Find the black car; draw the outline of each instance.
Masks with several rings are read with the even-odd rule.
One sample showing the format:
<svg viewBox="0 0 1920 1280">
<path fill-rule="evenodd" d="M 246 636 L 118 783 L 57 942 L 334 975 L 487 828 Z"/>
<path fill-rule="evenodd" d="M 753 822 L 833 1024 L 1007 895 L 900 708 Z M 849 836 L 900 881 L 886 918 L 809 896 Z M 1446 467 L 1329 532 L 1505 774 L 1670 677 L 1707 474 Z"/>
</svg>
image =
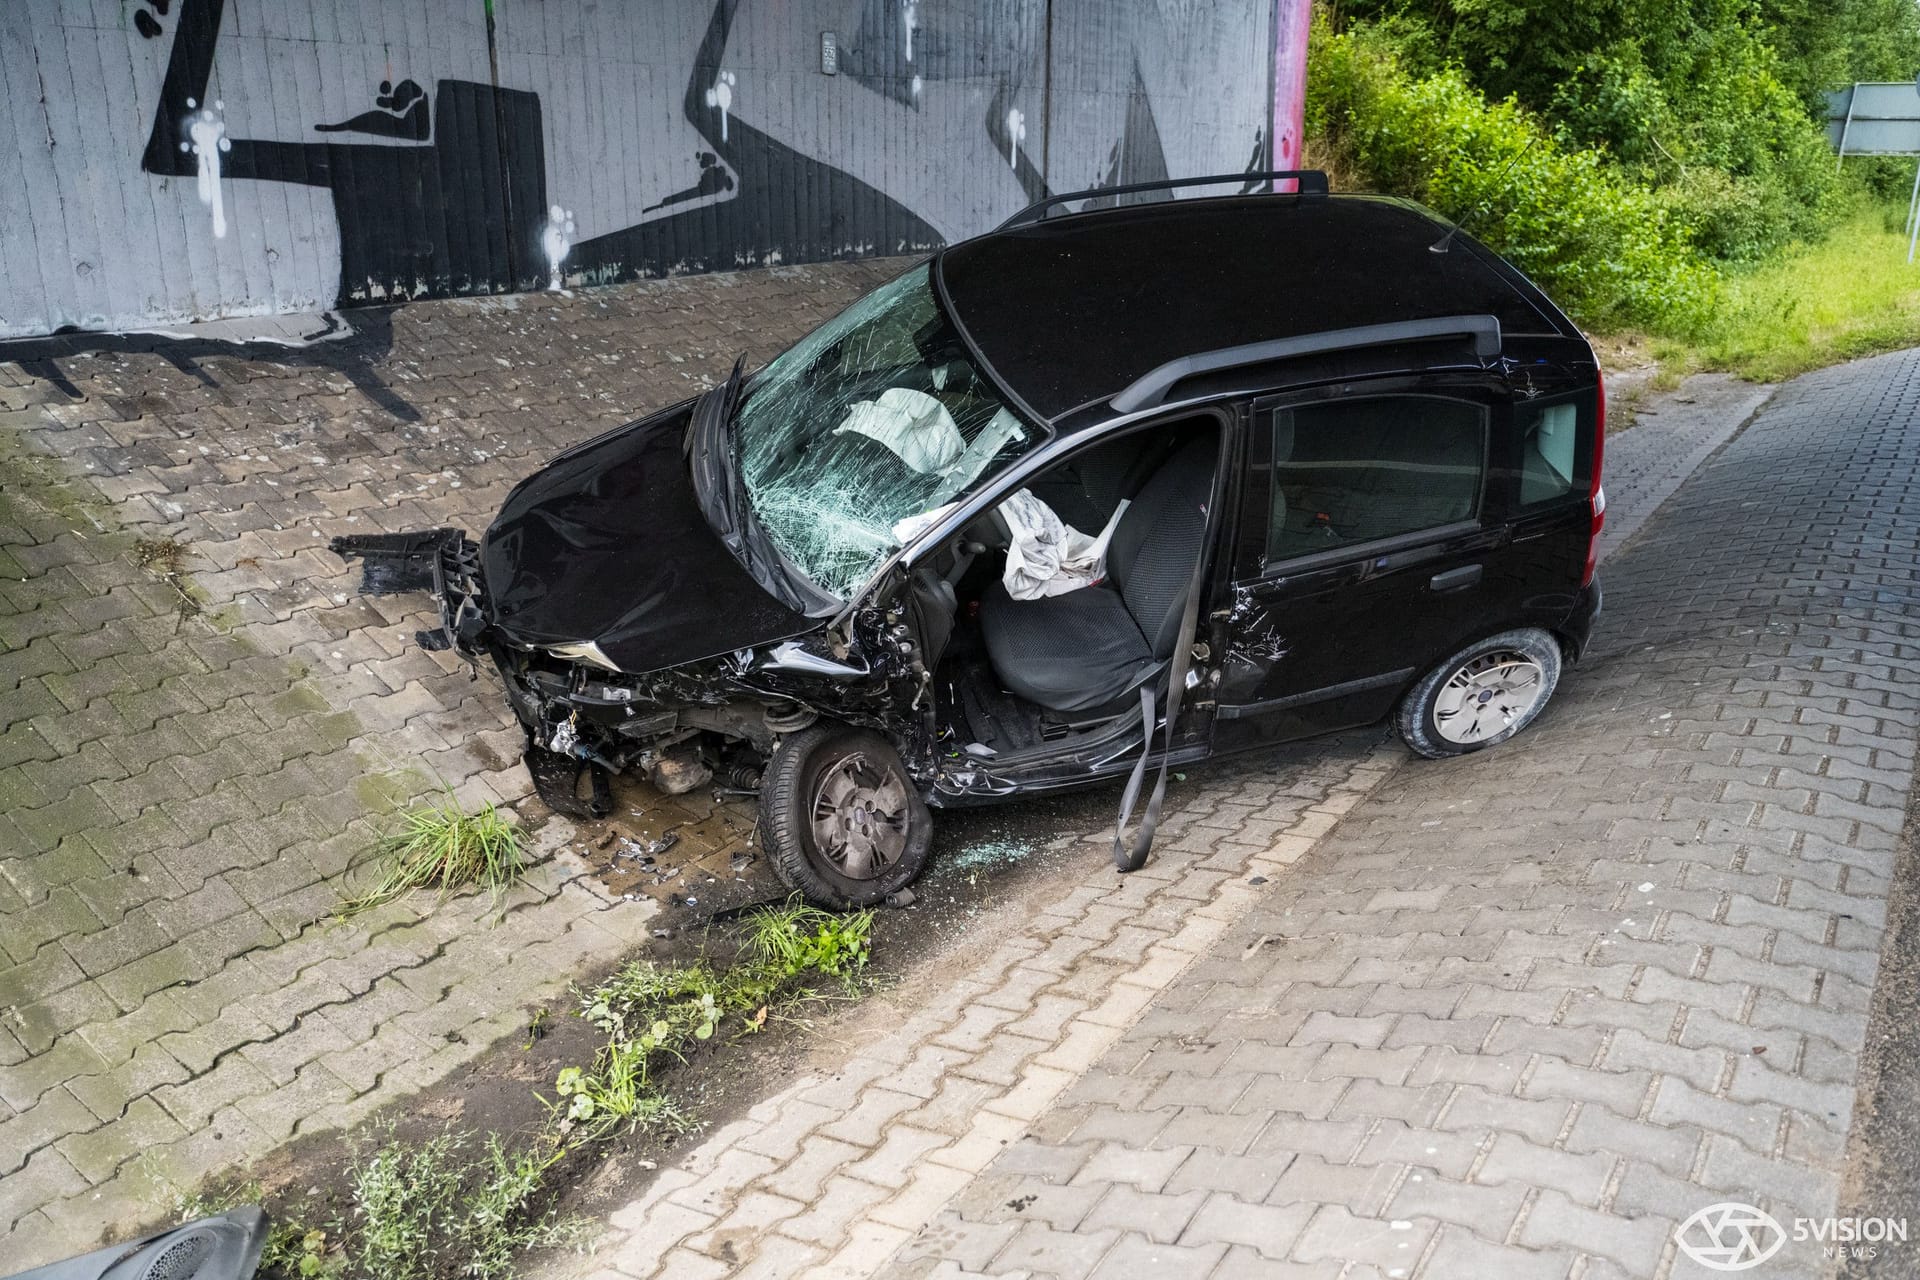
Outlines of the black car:
<svg viewBox="0 0 1920 1280">
<path fill-rule="evenodd" d="M 337 551 L 366 558 L 369 589 L 431 586 L 444 619 L 422 642 L 492 659 L 528 739 L 527 762 L 542 798 L 572 815 L 606 811 L 609 774 L 637 768 L 670 793 L 722 780 L 758 791 L 763 845 L 786 883 L 823 905 L 872 904 L 912 882 L 927 859 L 931 810 L 1106 779 L 1170 765 L 1393 717 L 1408 745 L 1425 756 L 1459 755 L 1503 742 L 1537 717 L 1600 611 L 1593 556 L 1602 518 L 1603 387 L 1594 353 L 1571 322 L 1510 264 L 1426 210 L 1400 199 L 1329 195 L 1323 175 L 1299 173 L 1297 192 L 1123 203 L 1131 189 L 1059 197 L 912 267 L 754 373 L 564 452 L 518 487 L 477 546 L 456 530 L 335 541 Z"/>
</svg>

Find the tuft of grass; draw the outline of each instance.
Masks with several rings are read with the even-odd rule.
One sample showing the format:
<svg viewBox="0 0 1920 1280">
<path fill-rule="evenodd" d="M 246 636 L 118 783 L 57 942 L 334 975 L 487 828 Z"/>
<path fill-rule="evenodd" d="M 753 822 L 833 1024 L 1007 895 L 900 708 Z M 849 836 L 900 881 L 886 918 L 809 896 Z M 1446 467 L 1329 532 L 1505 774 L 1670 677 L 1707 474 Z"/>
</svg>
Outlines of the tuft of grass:
<svg viewBox="0 0 1920 1280">
<path fill-rule="evenodd" d="M 1719 306 L 1700 334 L 1690 340 L 1654 339 L 1650 348 L 1662 364 L 1682 370 L 1725 370 L 1756 381 L 1776 381 L 1846 360 L 1920 344 L 1920 262 L 1908 266 L 1903 205 L 1863 205 L 1822 240 L 1795 244 L 1751 270 L 1729 274 Z"/>
<path fill-rule="evenodd" d="M 870 954 L 873 914 L 870 910 L 838 916 L 815 908 L 794 897 L 781 906 L 758 908 L 746 918 L 747 952 L 758 964 L 792 977 L 811 972 L 834 977 L 850 983 L 865 966 Z"/>
<path fill-rule="evenodd" d="M 378 845 L 379 874 L 371 889 L 341 904 L 338 914 L 343 919 L 422 888 L 437 885 L 443 897 L 454 889 L 474 883 L 490 891 L 496 912 L 505 894 L 525 873 L 523 834 L 489 802 L 476 813 L 463 812 L 449 787 L 442 802 L 408 810 L 401 818 L 397 829 Z"/>
</svg>

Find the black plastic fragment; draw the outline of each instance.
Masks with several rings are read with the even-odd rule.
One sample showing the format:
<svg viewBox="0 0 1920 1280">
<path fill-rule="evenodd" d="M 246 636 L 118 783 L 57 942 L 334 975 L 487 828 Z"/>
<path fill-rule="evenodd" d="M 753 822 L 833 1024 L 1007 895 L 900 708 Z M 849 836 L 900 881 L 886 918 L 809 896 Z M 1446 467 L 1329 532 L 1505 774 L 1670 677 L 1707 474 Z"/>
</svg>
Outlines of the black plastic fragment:
<svg viewBox="0 0 1920 1280">
<path fill-rule="evenodd" d="M 609 772 L 601 765 L 530 745 L 525 754 L 525 763 L 538 795 L 554 812 L 577 819 L 595 819 L 607 816 L 613 807 Z M 583 799 L 579 793 L 579 783 L 583 771 L 590 775 L 590 797 Z"/>
<path fill-rule="evenodd" d="M 449 527 L 388 534 L 338 536 L 330 540 L 330 549 L 344 559 L 359 558 L 364 562 L 361 589 L 364 594 L 383 595 L 436 589 L 435 568 L 443 548 L 463 537 L 462 530 Z"/>
</svg>

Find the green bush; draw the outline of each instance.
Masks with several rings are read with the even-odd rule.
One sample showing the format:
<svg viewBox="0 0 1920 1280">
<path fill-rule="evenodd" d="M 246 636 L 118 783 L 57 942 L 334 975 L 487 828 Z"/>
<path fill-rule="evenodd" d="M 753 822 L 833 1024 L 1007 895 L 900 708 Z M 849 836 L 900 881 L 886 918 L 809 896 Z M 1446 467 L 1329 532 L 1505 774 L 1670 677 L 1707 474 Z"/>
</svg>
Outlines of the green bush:
<svg viewBox="0 0 1920 1280">
<path fill-rule="evenodd" d="M 1717 273 L 1697 260 L 1691 230 L 1674 204 L 1627 180 L 1597 151 L 1565 148 L 1513 100 L 1490 104 L 1456 68 L 1411 75 L 1387 42 L 1362 30 L 1337 34 L 1318 22 L 1309 49 L 1307 134 L 1345 180 L 1420 201 L 1458 222 L 1514 262 L 1587 327 L 1643 326 L 1669 332 L 1690 332 L 1703 323 L 1718 289 Z"/>
<path fill-rule="evenodd" d="M 1340 0 L 1339 13 L 1352 30 L 1392 49 L 1415 78 L 1453 68 L 1490 99 L 1511 98 L 1544 122 L 1565 147 L 1601 151 L 1625 180 L 1656 191 L 1702 255 L 1731 263 L 1753 263 L 1823 233 L 1849 214 L 1855 188 L 1895 196 L 1884 166 L 1852 162 L 1839 174 L 1822 133 L 1825 91 L 1858 79 L 1908 79 L 1920 65 L 1920 5 L 1906 0 Z"/>
</svg>

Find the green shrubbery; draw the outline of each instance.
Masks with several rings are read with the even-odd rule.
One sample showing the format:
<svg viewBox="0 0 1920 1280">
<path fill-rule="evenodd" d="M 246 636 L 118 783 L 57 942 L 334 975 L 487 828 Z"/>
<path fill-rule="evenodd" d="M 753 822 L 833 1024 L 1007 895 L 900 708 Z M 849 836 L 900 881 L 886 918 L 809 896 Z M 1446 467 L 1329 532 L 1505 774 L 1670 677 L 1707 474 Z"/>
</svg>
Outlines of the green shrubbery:
<svg viewBox="0 0 1920 1280">
<path fill-rule="evenodd" d="M 1715 292 L 1715 273 L 1698 260 L 1687 226 L 1653 193 L 1622 178 L 1598 152 L 1565 148 L 1514 102 L 1488 103 L 1457 68 L 1420 76 L 1409 74 L 1389 42 L 1361 31 L 1337 34 L 1320 25 L 1309 47 L 1307 135 L 1349 185 L 1409 196 L 1458 221 L 1513 261 L 1587 326 L 1639 325 L 1683 332 L 1700 324 Z"/>
<path fill-rule="evenodd" d="M 1309 51 L 1308 147 L 1347 187 L 1411 196 L 1456 219 L 1514 260 L 1589 329 L 1636 327 L 1691 338 L 1717 322 L 1728 282 L 1826 233 L 1858 209 L 1862 195 L 1900 198 L 1912 174 L 1911 162 L 1850 161 L 1842 175 L 1822 135 L 1823 91 L 1855 79 L 1906 79 L 1920 68 L 1920 8 L 1910 0 L 1623 0 L 1570 4 L 1560 0 L 1341 0 L 1336 21 L 1319 11 Z"/>
<path fill-rule="evenodd" d="M 718 970 L 705 960 L 665 967 L 646 960 L 633 962 L 582 997 L 581 1013 L 608 1037 L 593 1064 L 561 1071 L 550 1113 L 570 1140 L 598 1140 L 622 1129 L 683 1127 L 687 1120 L 654 1082 L 655 1071 L 670 1060 L 679 1060 L 720 1031 L 743 1035 L 760 1030 L 779 1006 L 821 998 L 810 980 L 830 977 L 844 992 L 854 992 L 869 955 L 873 917 L 870 911 L 836 916 L 794 900 L 780 907 L 759 908 L 748 916 L 745 944 L 734 963 Z"/>
</svg>

